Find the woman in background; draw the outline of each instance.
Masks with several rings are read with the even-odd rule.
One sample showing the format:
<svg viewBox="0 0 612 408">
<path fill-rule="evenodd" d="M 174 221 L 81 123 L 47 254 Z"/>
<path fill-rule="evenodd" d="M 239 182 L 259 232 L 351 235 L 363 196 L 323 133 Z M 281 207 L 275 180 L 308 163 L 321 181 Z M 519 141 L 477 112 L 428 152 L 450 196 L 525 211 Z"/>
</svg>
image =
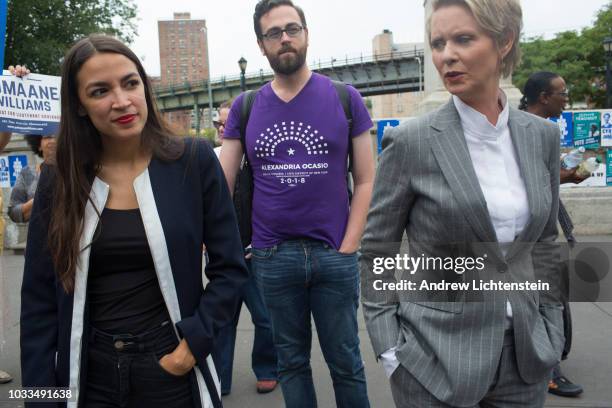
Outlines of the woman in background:
<svg viewBox="0 0 612 408">
<path fill-rule="evenodd" d="M 43 159 L 43 163 L 32 166 L 28 166 L 22 169 L 11 192 L 10 201 L 8 211 L 9 216 L 13 222 L 29 222 L 33 201 L 41 171 L 42 165 L 49 165 L 54 162 L 56 143 L 54 135 L 25 135 L 25 139 L 33 152 Z"/>
</svg>

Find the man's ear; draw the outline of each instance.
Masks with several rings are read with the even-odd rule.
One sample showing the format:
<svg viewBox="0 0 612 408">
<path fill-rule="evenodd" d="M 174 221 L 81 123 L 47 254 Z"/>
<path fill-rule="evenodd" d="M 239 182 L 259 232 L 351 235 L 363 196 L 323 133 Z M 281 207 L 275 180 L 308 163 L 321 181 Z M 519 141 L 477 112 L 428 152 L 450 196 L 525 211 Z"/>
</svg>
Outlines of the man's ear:
<svg viewBox="0 0 612 408">
<path fill-rule="evenodd" d="M 540 93 L 538 97 L 538 102 L 543 105 L 547 105 L 549 102 L 549 97 L 547 93 L 543 91 L 543 92 Z"/>
<path fill-rule="evenodd" d="M 258 38 L 257 43 L 263 56 L 266 56 L 266 53 L 263 42 L 263 39 L 259 39 Z"/>
</svg>

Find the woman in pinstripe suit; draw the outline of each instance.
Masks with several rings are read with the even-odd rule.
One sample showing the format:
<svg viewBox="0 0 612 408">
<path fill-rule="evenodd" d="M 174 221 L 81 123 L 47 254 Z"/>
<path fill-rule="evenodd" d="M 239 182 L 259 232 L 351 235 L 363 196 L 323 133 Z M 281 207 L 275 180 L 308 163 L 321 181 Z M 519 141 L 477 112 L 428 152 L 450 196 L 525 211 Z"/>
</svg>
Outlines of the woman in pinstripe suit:
<svg viewBox="0 0 612 408">
<path fill-rule="evenodd" d="M 555 289 L 557 253 L 553 245 L 557 235 L 556 220 L 558 208 L 559 165 L 559 135 L 555 126 L 511 107 L 499 85 L 501 77 L 508 77 L 520 60 L 519 39 L 522 26 L 522 12 L 518 0 L 434 0 L 428 31 L 433 61 L 452 99 L 438 110 L 386 132 L 367 226 L 362 243 L 362 288 L 364 312 L 373 347 L 390 379 L 393 396 L 398 407 L 541 407 L 544 403 L 550 370 L 559 359 L 563 343 L 560 302 Z M 394 271 L 372 274 L 374 259 L 393 255 L 404 232 L 408 235 L 411 256 L 457 258 L 458 252 L 481 259 L 484 265 L 477 275 L 438 269 L 421 270 L 426 280 L 440 279 L 467 282 L 478 276 L 509 283 L 545 281 L 553 290 L 495 290 L 480 292 L 478 301 L 465 292 L 428 293 L 382 292 L 374 290 L 374 281 L 395 282 Z"/>
</svg>

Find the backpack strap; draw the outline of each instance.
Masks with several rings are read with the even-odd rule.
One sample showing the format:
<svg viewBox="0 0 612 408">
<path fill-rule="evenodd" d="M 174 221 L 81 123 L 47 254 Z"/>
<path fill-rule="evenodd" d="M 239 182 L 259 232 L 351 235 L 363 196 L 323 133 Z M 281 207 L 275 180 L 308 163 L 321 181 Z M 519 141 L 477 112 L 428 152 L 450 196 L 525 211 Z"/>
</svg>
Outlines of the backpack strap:
<svg viewBox="0 0 612 408">
<path fill-rule="evenodd" d="M 348 92 L 347 85 L 343 82 L 332 80 L 332 84 L 333 84 L 339 97 L 341 103 L 348 123 L 349 131 L 349 139 L 352 132 L 353 123 L 352 112 L 350 105 L 350 96 Z"/>
<path fill-rule="evenodd" d="M 246 130 L 252 108 L 258 91 L 256 90 L 250 90 L 245 92 L 240 109 L 240 121 L 239 123 L 240 139 L 243 150 L 243 157 L 242 164 L 236 178 L 233 200 L 243 247 L 247 246 L 251 243 L 252 233 L 252 208 L 253 180 L 252 169 L 248 160 L 246 145 Z"/>
<path fill-rule="evenodd" d="M 350 104 L 350 96 L 346 84 L 342 82 L 333 80 L 331 81 L 335 88 L 343 108 L 348 125 L 348 172 L 352 172 L 352 140 L 351 136 L 353 128 L 353 121 L 352 112 Z"/>
<path fill-rule="evenodd" d="M 245 160 L 245 164 L 248 164 L 246 144 L 246 130 L 250 116 L 251 112 L 258 90 L 247 90 L 242 101 L 240 113 L 240 138 L 244 154 Z"/>
</svg>

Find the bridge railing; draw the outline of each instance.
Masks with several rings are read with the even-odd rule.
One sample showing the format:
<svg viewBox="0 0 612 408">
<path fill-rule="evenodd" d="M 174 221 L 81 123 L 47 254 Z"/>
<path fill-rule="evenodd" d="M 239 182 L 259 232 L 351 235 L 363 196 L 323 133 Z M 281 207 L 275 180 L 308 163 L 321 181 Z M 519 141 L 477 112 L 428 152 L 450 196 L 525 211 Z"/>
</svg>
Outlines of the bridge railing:
<svg viewBox="0 0 612 408">
<path fill-rule="evenodd" d="M 385 62 L 396 59 L 405 59 L 410 58 L 423 57 L 424 53 L 422 49 L 415 48 L 414 50 L 364 56 L 358 56 L 346 57 L 342 59 L 333 58 L 323 62 L 320 61 L 309 64 L 309 69 L 317 71 L 331 69 L 341 69 L 346 66 L 359 65 L 368 63 Z M 208 80 L 198 81 L 181 83 L 165 86 L 159 86 L 154 88 L 154 92 L 158 95 L 180 91 L 189 90 L 192 88 L 207 88 Z M 222 85 L 228 82 L 240 82 L 240 74 L 234 75 L 225 75 L 212 78 L 210 81 L 212 87 Z M 245 73 L 246 81 L 259 78 L 263 81 L 267 77 L 273 76 L 273 70 L 262 70 Z"/>
</svg>

